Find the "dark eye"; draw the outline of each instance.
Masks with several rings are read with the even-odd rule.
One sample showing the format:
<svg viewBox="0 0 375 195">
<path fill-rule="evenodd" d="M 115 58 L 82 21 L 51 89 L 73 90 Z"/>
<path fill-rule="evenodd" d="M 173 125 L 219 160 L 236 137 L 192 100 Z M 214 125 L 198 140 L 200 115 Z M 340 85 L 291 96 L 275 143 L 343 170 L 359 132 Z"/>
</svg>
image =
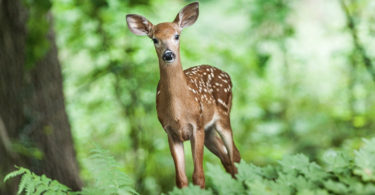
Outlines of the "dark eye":
<svg viewBox="0 0 375 195">
<path fill-rule="evenodd" d="M 174 39 L 175 37 L 175 40 L 179 40 L 179 35 L 175 35 Z"/>
<path fill-rule="evenodd" d="M 156 44 L 158 43 L 158 40 L 154 38 L 152 39 L 155 45 Z"/>
</svg>

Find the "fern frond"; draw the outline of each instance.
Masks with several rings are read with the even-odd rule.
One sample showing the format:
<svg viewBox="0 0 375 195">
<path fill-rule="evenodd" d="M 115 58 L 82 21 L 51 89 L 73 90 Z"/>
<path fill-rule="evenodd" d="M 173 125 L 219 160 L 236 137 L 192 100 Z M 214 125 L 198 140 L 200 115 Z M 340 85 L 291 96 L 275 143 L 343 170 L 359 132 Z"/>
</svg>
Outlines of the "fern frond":
<svg viewBox="0 0 375 195">
<path fill-rule="evenodd" d="M 19 175 L 21 175 L 25 173 L 26 173 L 26 171 L 27 169 L 16 167 L 18 166 L 15 166 L 18 170 L 13 171 L 9 173 L 5 176 L 3 182 L 4 180 L 4 184 L 8 179 L 13 178 Z"/>
<path fill-rule="evenodd" d="M 31 184 L 32 182 L 32 176 L 29 170 L 26 170 L 25 175 L 24 173 L 21 179 L 20 183 L 18 187 L 19 187 L 17 194 L 21 194 L 23 190 L 24 191 L 25 190 L 27 185 L 33 185 Z"/>
<path fill-rule="evenodd" d="M 37 195 L 41 194 L 45 195 L 50 194 L 56 195 L 61 194 L 65 195 L 69 192 L 71 192 L 70 188 L 62 184 L 61 184 L 55 180 L 52 180 L 44 175 L 40 176 L 39 176 L 27 169 L 22 167 L 15 167 L 19 169 L 17 170 L 12 172 L 7 175 L 4 179 L 5 181 L 18 175 L 22 175 L 18 188 L 18 190 L 17 194 L 22 194 L 23 191 L 27 195 Z"/>
<path fill-rule="evenodd" d="M 138 194 L 132 186 L 132 181 L 129 176 L 120 170 L 120 166 L 113 156 L 106 151 L 100 148 L 95 148 L 89 157 L 90 165 L 93 165 L 89 169 L 95 179 L 96 178 L 94 186 L 85 188 L 80 192 L 72 192 L 71 189 L 55 180 L 52 180 L 44 175 L 39 176 L 27 169 L 22 167 L 15 167 L 18 169 L 4 176 L 4 181 L 17 176 L 22 175 L 19 185 L 19 187 L 17 194 L 25 193 L 27 195 L 64 195 L 68 194 L 93 195 L 108 195 L 110 194 L 117 195 Z"/>
<path fill-rule="evenodd" d="M 93 177 L 96 178 L 95 185 L 91 187 L 85 187 L 81 194 L 85 195 L 98 194 L 139 194 L 133 189 L 132 185 L 133 183 L 131 178 L 126 174 L 120 170 L 120 166 L 113 156 L 107 151 L 98 147 L 94 148 L 96 149 L 91 150 L 90 155 L 88 158 L 88 163 L 89 167 L 88 168 L 92 174 Z"/>
<path fill-rule="evenodd" d="M 36 189 L 35 194 L 43 194 L 43 193 L 48 191 L 48 189 L 49 189 L 47 185 L 41 184 L 40 184 L 36 186 Z"/>
</svg>

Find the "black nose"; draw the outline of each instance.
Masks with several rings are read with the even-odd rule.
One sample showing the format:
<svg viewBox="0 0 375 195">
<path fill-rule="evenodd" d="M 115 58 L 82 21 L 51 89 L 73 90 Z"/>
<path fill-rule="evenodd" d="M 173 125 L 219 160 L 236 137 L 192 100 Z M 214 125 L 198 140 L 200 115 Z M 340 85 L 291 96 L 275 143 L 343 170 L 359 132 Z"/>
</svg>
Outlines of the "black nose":
<svg viewBox="0 0 375 195">
<path fill-rule="evenodd" d="M 175 58 L 175 54 L 170 50 L 167 49 L 164 53 L 162 57 L 164 61 L 168 62 L 172 62 Z"/>
</svg>

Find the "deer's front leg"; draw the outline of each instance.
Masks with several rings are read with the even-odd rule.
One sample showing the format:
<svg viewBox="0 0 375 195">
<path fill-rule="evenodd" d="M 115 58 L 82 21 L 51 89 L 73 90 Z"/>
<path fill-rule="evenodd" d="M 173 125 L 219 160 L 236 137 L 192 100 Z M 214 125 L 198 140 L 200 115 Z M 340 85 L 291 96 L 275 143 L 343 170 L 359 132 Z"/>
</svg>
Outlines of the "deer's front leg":
<svg viewBox="0 0 375 195">
<path fill-rule="evenodd" d="M 174 161 L 175 166 L 176 180 L 176 184 L 179 188 L 186 187 L 188 184 L 187 175 L 186 177 L 185 169 L 184 150 L 183 142 L 179 141 L 175 141 L 172 137 L 168 135 L 168 140 L 170 148 L 171 153 Z"/>
<path fill-rule="evenodd" d="M 191 139 L 191 143 L 193 156 L 194 165 L 193 182 L 196 185 L 198 185 L 202 188 L 206 187 L 205 186 L 205 180 L 203 166 L 203 160 L 204 142 L 205 138 L 204 137 L 204 130 L 199 128 L 195 130 Z"/>
</svg>

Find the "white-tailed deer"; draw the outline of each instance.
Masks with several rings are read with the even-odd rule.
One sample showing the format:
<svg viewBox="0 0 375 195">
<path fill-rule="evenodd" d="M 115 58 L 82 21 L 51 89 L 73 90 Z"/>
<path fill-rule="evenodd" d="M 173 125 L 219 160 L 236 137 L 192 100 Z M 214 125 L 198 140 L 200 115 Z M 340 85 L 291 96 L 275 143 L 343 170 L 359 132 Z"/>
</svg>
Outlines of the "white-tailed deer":
<svg viewBox="0 0 375 195">
<path fill-rule="evenodd" d="M 231 80 L 228 74 L 215 67 L 207 65 L 202 65 L 183 70 L 180 59 L 179 43 L 179 39 L 182 29 L 195 23 L 199 14 L 199 2 L 194 2 L 184 7 L 177 15 L 173 22 L 167 22 L 154 25 L 143 16 L 132 14 L 127 15 L 126 18 L 129 29 L 136 35 L 146 35 L 153 40 L 159 61 L 160 75 L 160 80 L 157 87 L 156 102 L 157 112 L 158 118 L 162 126 L 168 135 L 168 139 L 171 153 L 175 164 L 176 178 L 176 185 L 181 188 L 188 185 L 188 181 L 185 173 L 184 150 L 183 142 L 187 140 L 191 141 L 194 165 L 193 183 L 204 188 L 205 182 L 203 167 L 203 157 L 204 145 L 212 152 L 219 157 L 227 172 L 234 176 L 237 172 L 234 162 L 240 162 L 240 154 L 234 143 L 230 121 L 230 115 L 232 96 L 232 85 Z"/>
</svg>

